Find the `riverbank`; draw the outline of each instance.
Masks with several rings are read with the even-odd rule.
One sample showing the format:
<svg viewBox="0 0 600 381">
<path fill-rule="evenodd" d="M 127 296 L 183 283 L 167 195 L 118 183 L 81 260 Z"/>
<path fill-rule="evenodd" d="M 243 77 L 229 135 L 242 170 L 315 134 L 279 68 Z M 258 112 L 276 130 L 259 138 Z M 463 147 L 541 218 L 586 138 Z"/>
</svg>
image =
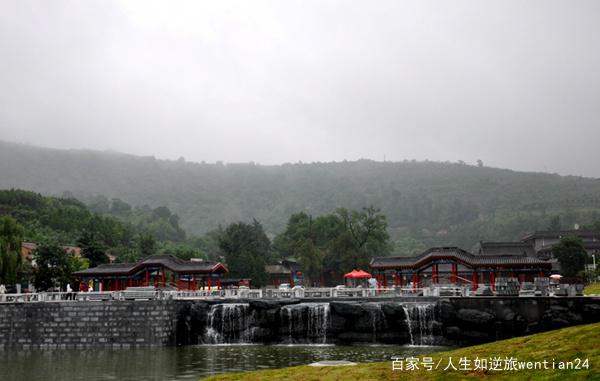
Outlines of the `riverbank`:
<svg viewBox="0 0 600 381">
<path fill-rule="evenodd" d="M 386 362 L 337 367 L 319 367 L 303 366 L 279 369 L 218 375 L 205 380 L 207 381 L 229 381 L 238 380 L 257 381 L 261 380 L 324 381 L 344 379 L 373 380 L 457 380 L 483 377 L 492 380 L 526 380 L 530 379 L 557 380 L 579 380 L 600 379 L 600 323 L 572 327 L 476 346 L 431 354 L 434 368 L 441 361 L 439 368 L 427 372 L 420 364 L 417 371 L 400 370 L 392 371 L 392 360 Z M 541 362 L 547 359 L 550 369 L 553 363 L 558 367 L 563 363 L 581 359 L 580 370 L 539 369 L 504 371 L 490 370 L 491 360 L 496 357 L 517 359 L 519 363 L 523 361 Z M 450 357 L 455 367 L 460 369 L 459 358 L 469 358 L 473 369 L 476 357 L 488 360 L 488 371 L 476 370 L 443 370 L 448 364 Z M 589 360 L 586 367 L 585 359 Z"/>
</svg>

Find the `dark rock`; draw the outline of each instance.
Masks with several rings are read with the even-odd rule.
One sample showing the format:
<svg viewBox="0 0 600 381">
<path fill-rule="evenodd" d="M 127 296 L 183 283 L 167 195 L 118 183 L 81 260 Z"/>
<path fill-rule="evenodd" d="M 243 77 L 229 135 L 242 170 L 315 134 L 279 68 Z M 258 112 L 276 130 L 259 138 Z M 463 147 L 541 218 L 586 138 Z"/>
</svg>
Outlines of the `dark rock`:
<svg viewBox="0 0 600 381">
<path fill-rule="evenodd" d="M 252 300 L 248 303 L 251 309 L 260 310 L 273 309 L 278 308 L 282 305 L 279 301 L 275 300 L 263 299 L 260 299 L 256 300 Z"/>
<path fill-rule="evenodd" d="M 443 329 L 444 336 L 446 336 L 446 337 L 454 340 L 458 340 L 461 336 L 461 330 L 459 327 L 455 326 L 448 326 Z"/>
<path fill-rule="evenodd" d="M 351 302 L 331 302 L 330 305 L 331 312 L 339 315 L 351 317 L 358 316 L 364 314 L 364 310 L 359 303 Z"/>
<path fill-rule="evenodd" d="M 489 333 L 477 330 L 462 330 L 460 335 L 461 339 L 466 339 L 470 341 L 478 342 L 482 342 L 489 341 L 495 339 L 494 337 L 490 337 Z"/>
<path fill-rule="evenodd" d="M 456 320 L 456 311 L 453 304 L 450 301 L 446 300 L 442 300 L 437 303 L 437 308 L 439 312 L 439 317 L 441 321 L 446 322 L 452 322 Z"/>
<path fill-rule="evenodd" d="M 600 304 L 585 304 L 583 307 L 583 316 L 585 321 L 588 322 L 595 322 L 600 321 Z"/>
<path fill-rule="evenodd" d="M 562 328 L 570 326 L 570 324 L 568 320 L 556 318 L 552 320 L 551 325 L 554 328 Z"/>
<path fill-rule="evenodd" d="M 337 332 L 342 332 L 346 329 L 347 323 L 347 322 L 346 318 L 340 315 L 334 314 L 330 315 L 329 330 L 330 331 L 334 333 Z M 347 324 L 350 325 L 350 323 Z"/>
<path fill-rule="evenodd" d="M 403 307 L 402 304 L 390 303 L 382 303 L 381 308 L 382 312 L 385 314 L 387 319 L 389 319 L 404 320 L 406 316 L 405 317 L 405 312 Z"/>
<path fill-rule="evenodd" d="M 278 341 L 279 336 L 275 334 L 275 332 L 271 329 L 260 327 L 254 327 L 251 331 L 252 342 L 261 342 L 265 343 Z"/>
<path fill-rule="evenodd" d="M 485 312 L 473 309 L 459 309 L 457 313 L 457 319 L 463 322 L 478 325 L 485 325 L 492 321 L 495 318 L 492 314 Z"/>
</svg>

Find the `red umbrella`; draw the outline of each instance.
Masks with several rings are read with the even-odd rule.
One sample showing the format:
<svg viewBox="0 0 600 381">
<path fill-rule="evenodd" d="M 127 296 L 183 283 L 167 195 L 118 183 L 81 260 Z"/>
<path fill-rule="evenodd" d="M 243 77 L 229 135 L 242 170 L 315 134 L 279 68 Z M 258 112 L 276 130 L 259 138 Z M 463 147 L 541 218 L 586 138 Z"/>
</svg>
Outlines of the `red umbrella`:
<svg viewBox="0 0 600 381">
<path fill-rule="evenodd" d="M 344 277 L 347 278 L 355 278 L 357 273 L 359 272 L 355 269 L 354 270 L 350 272 L 345 274 Z"/>
<path fill-rule="evenodd" d="M 371 278 L 372 276 L 371 274 L 366 272 L 362 270 L 359 270 L 358 273 L 359 276 L 356 277 L 363 278 Z"/>
<path fill-rule="evenodd" d="M 358 272 L 355 268 L 353 271 L 344 275 L 345 278 L 370 278 L 371 276 L 371 274 L 367 273 L 366 272 L 362 270 L 358 270 Z"/>
</svg>

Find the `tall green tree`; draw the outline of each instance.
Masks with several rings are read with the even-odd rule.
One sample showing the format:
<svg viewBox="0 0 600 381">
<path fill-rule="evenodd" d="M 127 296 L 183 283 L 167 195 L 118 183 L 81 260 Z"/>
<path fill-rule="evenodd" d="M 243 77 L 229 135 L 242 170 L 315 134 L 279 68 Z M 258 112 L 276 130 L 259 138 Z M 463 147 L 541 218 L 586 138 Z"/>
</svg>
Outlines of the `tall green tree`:
<svg viewBox="0 0 600 381">
<path fill-rule="evenodd" d="M 64 289 L 67 283 L 71 283 L 72 287 L 76 289 L 72 273 L 86 268 L 90 265 L 87 259 L 78 258 L 69 253 L 55 243 L 47 243 L 39 246 L 35 252 L 34 257 L 36 264 L 33 279 L 35 287 L 40 290 L 49 290 L 55 288 Z"/>
<path fill-rule="evenodd" d="M 82 250 L 81 249 L 82 256 L 88 260 L 91 267 L 95 267 L 101 264 L 109 263 L 109 259 L 106 253 L 106 248 L 96 233 L 92 230 L 85 230 L 82 234 L 78 242 L 78 243 Z"/>
<path fill-rule="evenodd" d="M 270 241 L 266 235 L 261 224 L 254 219 L 253 223 L 249 223 L 239 222 L 230 224 L 223 232 L 219 239 L 219 245 L 225 256 L 225 260 L 230 271 L 229 276 L 236 278 L 252 278 L 252 284 L 259 287 L 264 286 L 267 282 L 267 275 L 265 271 L 265 265 L 273 259 Z"/>
<path fill-rule="evenodd" d="M 138 235 L 137 241 L 137 248 L 139 255 L 141 258 L 149 256 L 156 254 L 157 250 L 157 245 L 156 241 L 154 237 L 151 233 L 147 232 L 143 232 Z"/>
<path fill-rule="evenodd" d="M 387 256 L 391 250 L 386 218 L 379 209 L 371 206 L 358 211 L 353 210 L 351 211 L 343 208 L 336 210 L 336 216 L 339 218 L 342 228 L 339 235 L 333 240 L 330 252 L 330 260 L 334 263 L 339 264 L 339 268 L 335 269 L 338 272 L 343 272 L 350 271 L 354 268 L 365 268 L 374 256 Z"/>
<path fill-rule="evenodd" d="M 285 231 L 276 237 L 274 241 L 274 247 L 282 257 L 295 257 L 301 264 L 303 270 L 314 282 L 317 278 L 317 273 L 325 269 L 340 275 L 355 268 L 366 268 L 373 257 L 389 255 L 391 248 L 386 218 L 379 209 L 371 206 L 358 211 L 341 208 L 332 214 L 320 216 L 313 220 L 313 217 L 303 212 L 292 215 L 289 220 Z M 321 265 L 316 264 L 320 259 Z"/>
<path fill-rule="evenodd" d="M 22 261 L 21 253 L 20 252 L 23 239 L 24 231 L 23 227 L 13 218 L 9 216 L 2 216 L 0 219 L 0 284 L 14 284 L 18 279 L 18 274 Z"/>
<path fill-rule="evenodd" d="M 559 261 L 563 275 L 571 277 L 577 276 L 580 271 L 584 271 L 585 264 L 588 258 L 587 253 L 580 238 L 576 237 L 563 237 L 558 244 L 555 245 L 552 249 L 553 256 Z"/>
<path fill-rule="evenodd" d="M 296 256 L 301 266 L 305 278 L 304 283 L 307 286 L 313 285 L 319 282 L 323 269 L 323 254 L 321 250 L 317 248 L 311 240 L 306 239 L 300 243 L 296 251 Z"/>
</svg>

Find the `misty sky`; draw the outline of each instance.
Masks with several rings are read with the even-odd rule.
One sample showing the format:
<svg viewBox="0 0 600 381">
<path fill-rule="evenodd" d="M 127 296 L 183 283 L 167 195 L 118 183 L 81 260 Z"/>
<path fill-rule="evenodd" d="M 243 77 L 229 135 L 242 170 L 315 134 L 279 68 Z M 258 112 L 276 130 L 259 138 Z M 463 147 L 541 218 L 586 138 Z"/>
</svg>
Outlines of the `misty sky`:
<svg viewBox="0 0 600 381">
<path fill-rule="evenodd" d="M 600 1 L 322 1 L 43 1 L 0 0 L 0 140 L 63 148 L 107 149 L 173 159 L 182 156 L 191 161 L 257 162 L 267 164 L 370 158 L 378 160 L 426 159 L 474 162 L 478 159 L 491 166 L 600 177 L 598 162 L 600 127 Z"/>
</svg>

